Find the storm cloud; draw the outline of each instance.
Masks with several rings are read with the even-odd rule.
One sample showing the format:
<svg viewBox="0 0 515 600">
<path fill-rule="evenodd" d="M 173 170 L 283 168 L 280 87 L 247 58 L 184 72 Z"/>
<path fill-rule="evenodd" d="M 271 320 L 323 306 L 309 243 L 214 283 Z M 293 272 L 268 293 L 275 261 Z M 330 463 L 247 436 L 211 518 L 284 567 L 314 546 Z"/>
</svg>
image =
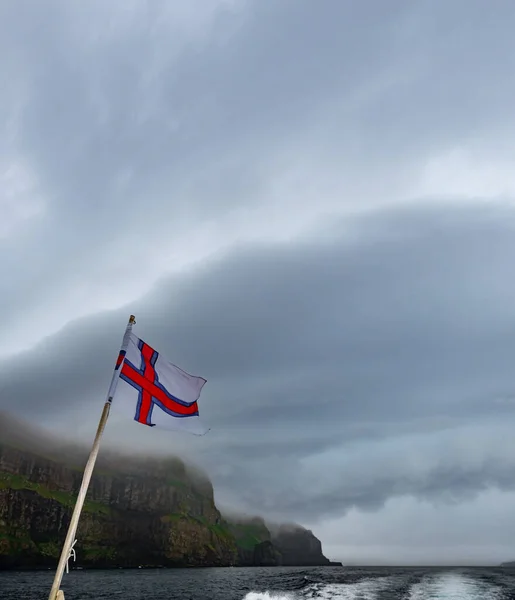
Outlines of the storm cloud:
<svg viewBox="0 0 515 600">
<path fill-rule="evenodd" d="M 9 87 L 0 100 L 3 134 L 0 138 L 0 266 L 4 330 L 0 346 L 0 408 L 65 437 L 89 441 L 99 415 L 128 314 L 137 314 L 136 333 L 180 366 L 209 380 L 201 396 L 201 413 L 212 430 L 202 439 L 146 429 L 113 413 L 106 433 L 105 446 L 127 447 L 128 432 L 146 450 L 188 456 L 211 474 L 219 503 L 236 511 L 265 512 L 273 519 L 299 520 L 318 531 L 336 558 L 382 561 L 436 560 L 498 561 L 511 549 L 505 539 L 485 538 L 490 516 L 513 496 L 515 464 L 514 421 L 515 289 L 511 257 L 515 255 L 512 83 L 515 7 L 499 0 L 491 11 L 481 1 L 411 2 L 251 2 L 204 0 L 186 3 L 67 3 L 50 0 L 44 4 L 5 2 L 0 9 L 0 67 Z M 435 524 L 428 543 L 423 519 Z M 479 549 L 469 556 L 462 547 L 473 542 Z M 396 528 L 379 527 L 382 518 L 399 524 Z M 451 527 L 458 506 L 466 516 Z M 515 520 L 506 513 L 507 528 L 515 530 Z M 466 530 L 479 522 L 475 537 Z"/>
</svg>

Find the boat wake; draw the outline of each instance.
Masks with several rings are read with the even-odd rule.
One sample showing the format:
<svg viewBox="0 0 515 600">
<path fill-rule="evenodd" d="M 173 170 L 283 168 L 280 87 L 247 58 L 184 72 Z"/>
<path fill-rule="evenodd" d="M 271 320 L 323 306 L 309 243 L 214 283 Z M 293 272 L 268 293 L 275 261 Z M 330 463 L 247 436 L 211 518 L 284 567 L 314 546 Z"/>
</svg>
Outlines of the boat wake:
<svg viewBox="0 0 515 600">
<path fill-rule="evenodd" d="M 475 573 L 452 571 L 425 575 L 407 574 L 390 576 L 364 577 L 356 581 L 350 581 L 346 583 L 321 582 L 313 583 L 309 582 L 304 588 L 292 591 L 280 592 L 265 591 L 261 592 L 253 591 L 246 594 L 244 600 L 511 600 L 515 597 L 500 581 L 488 580 Z"/>
<path fill-rule="evenodd" d="M 427 577 L 412 586 L 407 600 L 446 599 L 453 600 L 504 600 L 508 598 L 501 586 L 488 582 L 488 583 L 462 573 L 447 573 L 439 576 Z"/>
</svg>

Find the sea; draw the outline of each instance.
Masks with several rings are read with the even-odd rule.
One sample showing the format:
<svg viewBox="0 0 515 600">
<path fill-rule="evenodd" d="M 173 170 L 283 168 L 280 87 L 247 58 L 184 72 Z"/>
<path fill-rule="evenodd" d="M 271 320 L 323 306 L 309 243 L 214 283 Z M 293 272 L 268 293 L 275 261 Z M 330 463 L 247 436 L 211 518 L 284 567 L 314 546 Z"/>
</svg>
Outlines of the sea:
<svg viewBox="0 0 515 600">
<path fill-rule="evenodd" d="M 226 568 L 192 569 L 91 570 L 73 571 L 64 576 L 62 588 L 67 600 L 318 600 L 515 600 L 515 569 L 490 568 L 374 568 L 326 567 L 322 568 Z M 53 577 L 51 571 L 0 572 L 0 600 L 47 600 Z"/>
</svg>

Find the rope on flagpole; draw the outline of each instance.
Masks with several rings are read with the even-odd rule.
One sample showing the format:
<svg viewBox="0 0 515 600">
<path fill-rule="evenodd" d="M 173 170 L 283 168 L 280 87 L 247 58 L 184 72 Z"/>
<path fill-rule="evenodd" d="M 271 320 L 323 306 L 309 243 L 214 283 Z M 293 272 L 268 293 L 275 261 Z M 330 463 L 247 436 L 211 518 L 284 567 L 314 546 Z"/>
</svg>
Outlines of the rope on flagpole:
<svg viewBox="0 0 515 600">
<path fill-rule="evenodd" d="M 74 547 L 77 542 L 77 539 L 75 539 L 70 548 L 67 561 L 66 564 L 66 572 L 68 575 L 69 571 L 69 561 L 73 556 L 73 561 L 76 562 L 76 552 Z"/>
<path fill-rule="evenodd" d="M 106 402 L 105 402 L 90 455 L 86 464 L 81 485 L 61 554 L 51 590 L 49 595 L 48 600 L 64 600 L 64 593 L 59 589 L 65 570 L 68 572 L 68 562 L 73 554 L 74 559 L 76 555 L 74 547 L 76 541 L 76 534 L 79 520 L 98 453 L 101 439 L 109 415 L 111 403 L 118 380 L 124 358 L 129 342 L 133 324 L 135 323 L 135 317 L 131 314 L 124 336 L 120 352 L 122 360 L 117 369 L 114 370 Z"/>
</svg>

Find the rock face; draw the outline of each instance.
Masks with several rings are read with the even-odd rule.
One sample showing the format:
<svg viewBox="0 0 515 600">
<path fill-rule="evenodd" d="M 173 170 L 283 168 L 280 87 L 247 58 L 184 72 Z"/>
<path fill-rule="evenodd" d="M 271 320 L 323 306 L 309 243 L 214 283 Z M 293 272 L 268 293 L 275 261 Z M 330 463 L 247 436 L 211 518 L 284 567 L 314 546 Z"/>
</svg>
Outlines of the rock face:
<svg viewBox="0 0 515 600">
<path fill-rule="evenodd" d="M 236 541 L 238 557 L 236 562 L 241 566 L 274 566 L 282 564 L 282 558 L 280 553 L 271 541 L 271 534 L 263 519 L 259 517 L 244 519 L 238 519 L 234 518 L 228 520 L 229 529 L 233 535 Z"/>
<path fill-rule="evenodd" d="M 131 462 L 129 466 L 100 461 L 94 474 L 78 528 L 76 549 L 81 564 L 101 566 L 115 565 L 136 566 L 141 564 L 179 566 L 216 566 L 235 564 L 237 557 L 236 542 L 214 503 L 212 485 L 207 481 L 191 477 L 183 463 L 177 459 L 165 461 Z M 55 565 L 62 546 L 82 477 L 82 469 L 4 445 L 0 447 L 0 567 Z"/>
<path fill-rule="evenodd" d="M 81 566 L 226 566 L 232 565 L 259 566 L 329 564 L 322 554 L 320 542 L 309 532 L 301 528 L 282 527 L 272 536 L 263 519 L 229 520 L 224 518 L 215 505 L 212 485 L 206 476 L 194 471 L 178 459 L 127 460 L 104 452 L 97 462 L 77 532 L 77 564 Z M 63 448 L 43 451 L 41 447 L 15 447 L 0 428 L 0 568 L 56 566 L 81 482 L 85 460 L 84 453 L 74 448 Z"/>
<path fill-rule="evenodd" d="M 257 517 L 238 520 L 234 518 L 228 520 L 229 529 L 236 539 L 238 555 L 238 564 L 247 566 L 270 566 L 274 565 L 289 566 L 330 566 L 330 562 L 323 554 L 320 540 L 315 537 L 312 532 L 296 524 L 267 526 L 263 518 Z"/>
<path fill-rule="evenodd" d="M 272 529 L 272 542 L 281 555 L 281 564 L 284 566 L 329 566 L 330 562 L 323 554 L 320 540 L 317 539 L 311 531 L 297 525 L 283 525 Z"/>
</svg>

